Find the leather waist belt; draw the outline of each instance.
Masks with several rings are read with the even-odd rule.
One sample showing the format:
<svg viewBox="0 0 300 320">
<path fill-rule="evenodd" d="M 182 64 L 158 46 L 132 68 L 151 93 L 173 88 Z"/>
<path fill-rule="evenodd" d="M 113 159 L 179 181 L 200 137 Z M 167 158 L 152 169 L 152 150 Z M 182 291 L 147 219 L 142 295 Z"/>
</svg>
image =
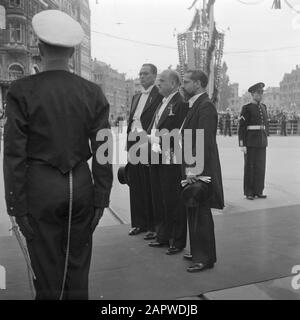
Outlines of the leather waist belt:
<svg viewBox="0 0 300 320">
<path fill-rule="evenodd" d="M 264 130 L 267 128 L 263 125 L 254 125 L 253 126 L 249 126 L 248 125 L 247 130 Z"/>
<path fill-rule="evenodd" d="M 52 167 L 52 168 L 60 170 L 60 168 L 58 167 L 54 167 L 52 164 L 42 160 L 32 159 L 28 159 L 27 161 L 27 165 L 30 166 L 45 166 Z M 70 166 L 70 170 L 68 172 L 71 170 L 73 170 L 73 171 L 80 167 L 84 165 L 88 165 L 89 164 L 85 161 L 81 161 L 71 168 Z"/>
</svg>

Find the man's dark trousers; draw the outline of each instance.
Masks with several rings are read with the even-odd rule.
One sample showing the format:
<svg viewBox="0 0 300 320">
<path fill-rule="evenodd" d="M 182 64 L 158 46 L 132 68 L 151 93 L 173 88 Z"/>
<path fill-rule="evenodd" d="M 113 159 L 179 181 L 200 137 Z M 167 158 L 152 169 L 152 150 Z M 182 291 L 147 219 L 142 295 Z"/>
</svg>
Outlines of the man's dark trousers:
<svg viewBox="0 0 300 320">
<path fill-rule="evenodd" d="M 187 227 L 186 214 L 184 206 L 181 200 L 181 165 L 169 164 L 158 164 L 156 165 L 151 165 L 151 181 L 152 191 L 154 202 L 153 200 L 154 215 L 157 234 L 157 241 L 161 243 L 165 243 L 182 250 L 186 245 Z"/>
<path fill-rule="evenodd" d="M 140 228 L 144 231 L 154 231 L 154 219 L 153 212 L 151 191 L 150 178 L 149 167 L 145 165 L 141 164 L 134 165 L 129 163 L 129 167 L 130 199 L 131 219 L 132 227 Z"/>
<path fill-rule="evenodd" d="M 212 214 L 211 209 L 208 205 L 203 204 L 196 208 L 188 208 L 187 211 L 190 238 L 191 252 L 193 259 L 193 263 L 203 263 L 205 264 L 216 263 L 217 260 L 216 255 L 216 249 L 214 227 L 214 223 Z"/>
<path fill-rule="evenodd" d="M 247 196 L 259 195 L 263 194 L 263 192 L 265 185 L 266 158 L 266 148 L 260 147 L 262 148 L 254 147 L 247 147 L 247 154 L 245 154 L 244 180 L 244 194 Z"/>
<path fill-rule="evenodd" d="M 28 180 L 27 184 L 28 194 L 29 218 L 35 233 L 35 238 L 31 241 L 27 241 L 28 248 L 33 268 L 37 279 L 34 283 L 37 295 L 36 300 L 58 300 L 62 289 L 64 267 L 65 263 L 67 240 L 69 204 L 69 174 L 64 175 L 57 169 L 45 164 L 31 164 L 28 168 Z M 65 292 L 63 299 L 70 300 L 88 300 L 88 279 L 92 249 L 92 239 L 91 224 L 94 216 L 93 197 L 93 185 L 88 164 L 84 163 L 76 167 L 73 172 L 73 204 L 69 262 Z"/>
</svg>

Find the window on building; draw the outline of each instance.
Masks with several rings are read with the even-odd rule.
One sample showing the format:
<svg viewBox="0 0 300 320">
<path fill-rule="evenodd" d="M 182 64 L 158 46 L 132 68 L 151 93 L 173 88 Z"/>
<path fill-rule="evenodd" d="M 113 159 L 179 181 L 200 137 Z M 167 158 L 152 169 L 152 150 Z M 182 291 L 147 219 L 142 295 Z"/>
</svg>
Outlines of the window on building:
<svg viewBox="0 0 300 320">
<path fill-rule="evenodd" d="M 24 71 L 23 67 L 19 64 L 12 64 L 9 68 L 8 73 L 9 71 L 9 80 L 16 80 L 23 77 L 24 75 Z"/>
<path fill-rule="evenodd" d="M 10 7 L 23 8 L 23 0 L 9 0 L 9 5 Z"/>
<path fill-rule="evenodd" d="M 14 22 L 9 24 L 9 34 L 10 42 L 15 43 L 22 43 L 23 41 L 23 26 L 22 24 L 18 22 Z"/>
<path fill-rule="evenodd" d="M 30 73 L 34 74 L 38 74 L 39 72 L 39 67 L 36 65 L 35 64 L 32 68 L 32 72 Z"/>
</svg>

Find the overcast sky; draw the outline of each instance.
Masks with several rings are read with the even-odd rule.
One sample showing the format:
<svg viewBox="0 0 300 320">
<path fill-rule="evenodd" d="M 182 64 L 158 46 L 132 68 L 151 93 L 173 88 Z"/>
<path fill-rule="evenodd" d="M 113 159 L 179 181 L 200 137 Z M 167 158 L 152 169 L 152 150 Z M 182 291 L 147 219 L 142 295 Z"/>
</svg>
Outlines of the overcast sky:
<svg viewBox="0 0 300 320">
<path fill-rule="evenodd" d="M 151 62 L 157 65 L 161 71 L 171 65 L 175 68 L 178 63 L 177 41 L 176 33 L 184 32 L 189 26 L 194 14 L 194 10 L 187 10 L 194 0 L 98 0 L 98 6 L 95 0 L 90 0 L 92 15 L 92 56 L 109 64 L 120 72 L 126 73 L 128 77 L 136 78 L 141 65 L 146 62 Z M 285 72 L 290 72 L 300 61 L 300 15 L 288 8 L 282 0 L 282 10 L 271 10 L 273 0 L 240 0 L 247 3 L 260 3 L 256 5 L 244 5 L 238 0 L 216 0 L 215 12 L 217 28 L 226 31 L 224 60 L 228 63 L 230 81 L 240 83 L 240 95 L 252 84 L 261 81 L 266 82 L 267 86 L 278 86 Z M 171 48 L 154 47 L 113 38 L 101 33 L 133 40 L 163 45 Z M 300 11 L 300 0 L 289 0 L 296 8 Z M 262 51 L 241 54 L 235 51 Z"/>
</svg>

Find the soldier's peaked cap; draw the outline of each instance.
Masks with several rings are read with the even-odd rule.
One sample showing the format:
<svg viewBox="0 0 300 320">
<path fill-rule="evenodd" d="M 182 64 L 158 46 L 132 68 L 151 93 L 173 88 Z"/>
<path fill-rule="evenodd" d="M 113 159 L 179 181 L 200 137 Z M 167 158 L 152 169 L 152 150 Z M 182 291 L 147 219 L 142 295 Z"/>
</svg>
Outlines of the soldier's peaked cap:
<svg viewBox="0 0 300 320">
<path fill-rule="evenodd" d="M 84 37 L 84 33 L 83 29 L 79 23 L 67 14 L 59 10 L 46 10 L 37 14 L 33 17 L 32 22 L 33 29 L 39 39 L 43 42 L 50 45 L 69 48 L 74 47 L 78 45 L 83 41 Z"/>
<path fill-rule="evenodd" d="M 265 88 L 265 84 L 261 82 L 259 83 L 258 83 L 250 87 L 248 91 L 250 93 L 254 93 L 260 90 L 263 90 Z"/>
</svg>

